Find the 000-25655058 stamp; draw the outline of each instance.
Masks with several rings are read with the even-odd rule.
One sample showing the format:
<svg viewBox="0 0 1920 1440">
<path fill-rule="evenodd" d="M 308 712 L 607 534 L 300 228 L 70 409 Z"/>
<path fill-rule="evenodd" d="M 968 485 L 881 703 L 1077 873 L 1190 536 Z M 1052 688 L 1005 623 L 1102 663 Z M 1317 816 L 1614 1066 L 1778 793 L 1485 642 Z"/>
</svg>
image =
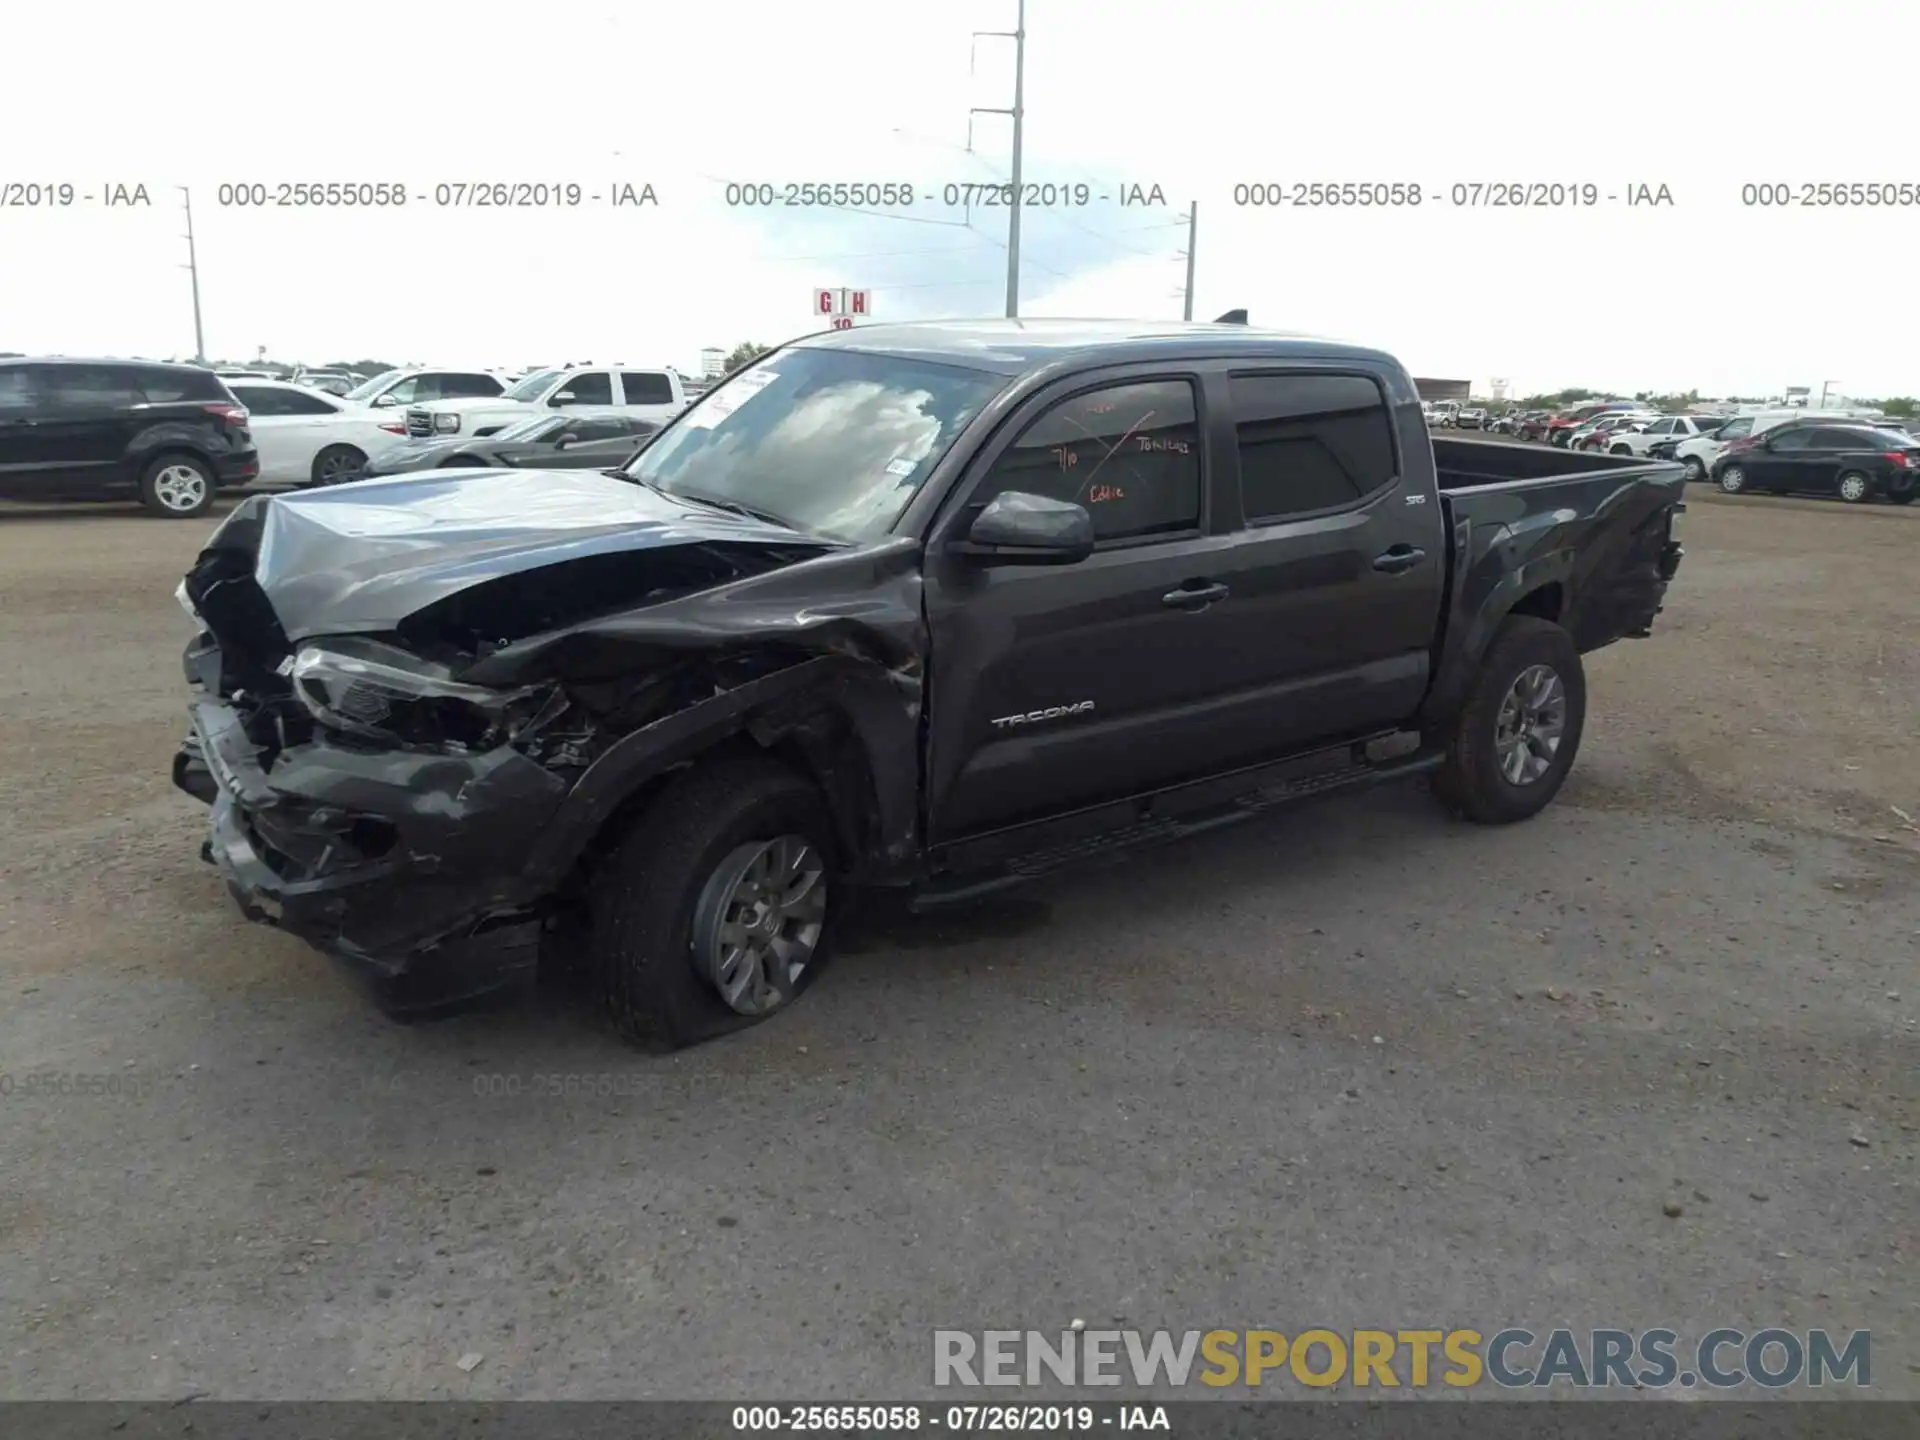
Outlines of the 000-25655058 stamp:
<svg viewBox="0 0 1920 1440">
<path fill-rule="evenodd" d="M 796 182 L 758 180 L 723 182 L 722 199 L 727 208 L 784 209 L 857 209 L 878 210 L 1011 208 L 1016 194 L 1011 183 L 971 181 L 924 184 L 896 180 Z M 1123 208 L 1166 207 L 1167 201 L 1163 186 L 1148 182 L 1023 181 L 1018 190 L 1021 209 L 1079 209 L 1103 203 Z"/>
<path fill-rule="evenodd" d="M 1248 181 L 1235 184 L 1231 199 L 1236 207 L 1305 210 L 1421 208 L 1506 209 L 1590 208 L 1604 205 L 1666 207 L 1674 205 L 1673 191 L 1665 182 L 1517 181 L 1466 181 L 1437 185 L 1406 181 Z"/>
<path fill-rule="evenodd" d="M 613 179 L 599 182 L 568 180 L 444 180 L 421 186 L 391 179 L 374 181 L 225 181 L 215 188 L 215 204 L 222 209 L 335 209 L 390 210 L 418 204 L 437 209 L 575 209 L 590 206 L 633 208 L 658 206 L 660 198 L 652 183 L 642 180 Z"/>
</svg>

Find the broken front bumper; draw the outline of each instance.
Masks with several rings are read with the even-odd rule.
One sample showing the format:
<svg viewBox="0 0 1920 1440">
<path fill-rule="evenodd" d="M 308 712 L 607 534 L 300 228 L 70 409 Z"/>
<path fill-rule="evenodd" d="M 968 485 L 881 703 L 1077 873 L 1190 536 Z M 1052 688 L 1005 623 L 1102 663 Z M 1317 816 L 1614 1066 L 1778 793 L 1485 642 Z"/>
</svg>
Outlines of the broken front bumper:
<svg viewBox="0 0 1920 1440">
<path fill-rule="evenodd" d="M 511 748 L 461 756 L 341 746 L 319 739 L 281 751 L 268 772 L 232 706 L 204 699 L 190 706 L 191 731 L 172 764 L 175 786 L 212 806 L 205 857 L 218 866 L 234 899 L 249 919 L 285 930 L 350 963 L 392 1010 L 434 1007 L 500 989 L 527 977 L 537 965 L 539 922 L 528 914 L 524 858 L 567 794 L 565 782 Z"/>
</svg>

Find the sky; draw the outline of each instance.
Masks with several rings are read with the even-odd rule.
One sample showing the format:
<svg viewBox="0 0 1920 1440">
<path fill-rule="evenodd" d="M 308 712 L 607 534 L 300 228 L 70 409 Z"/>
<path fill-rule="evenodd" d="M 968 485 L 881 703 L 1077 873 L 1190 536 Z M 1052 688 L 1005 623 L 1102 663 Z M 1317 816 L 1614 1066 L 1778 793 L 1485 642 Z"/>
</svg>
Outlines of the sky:
<svg viewBox="0 0 1920 1440">
<path fill-rule="evenodd" d="M 8 7 L 10 118 L 0 126 L 0 186 L 73 185 L 70 207 L 0 204 L 0 352 L 192 356 L 195 344 L 181 189 L 191 194 L 207 355 L 321 363 L 362 358 L 514 368 L 575 360 L 698 367 L 702 347 L 776 343 L 818 327 L 808 302 L 819 286 L 869 289 L 876 321 L 1005 314 L 1007 209 L 944 204 L 946 188 L 1008 179 L 1011 125 L 1013 85 L 1013 42 L 972 33 L 1015 28 L 1014 0 L 850 0 L 705 6 L 580 1 L 555 11 L 488 0 L 221 7 L 106 1 L 86 7 Z M 1392 0 L 1262 6 L 1246 0 L 1028 0 L 1023 178 L 1089 198 L 1023 210 L 1019 313 L 1179 319 L 1190 208 L 1195 212 L 1194 317 L 1245 307 L 1255 323 L 1382 346 L 1421 376 L 1507 382 L 1511 395 L 1565 388 L 1763 396 L 1797 385 L 1860 398 L 1920 394 L 1920 209 L 1746 205 L 1744 186 L 1856 183 L 1920 188 L 1911 70 L 1920 50 L 1920 6 L 1907 3 L 1611 5 Z M 885 212 L 729 205 L 729 182 L 911 184 L 917 202 Z M 1318 183 L 1420 186 L 1422 204 L 1349 209 L 1237 204 L 1243 186 Z M 370 210 L 245 207 L 247 186 L 334 181 L 402 187 L 406 205 Z M 580 205 L 493 210 L 437 202 L 441 189 L 496 180 L 580 186 Z M 1593 206 L 1495 207 L 1452 200 L 1513 182 L 1595 187 Z M 112 186 L 146 186 L 149 206 L 105 206 Z M 655 204 L 610 205 L 622 184 Z M 1628 205 L 1640 186 L 1671 204 Z"/>
</svg>

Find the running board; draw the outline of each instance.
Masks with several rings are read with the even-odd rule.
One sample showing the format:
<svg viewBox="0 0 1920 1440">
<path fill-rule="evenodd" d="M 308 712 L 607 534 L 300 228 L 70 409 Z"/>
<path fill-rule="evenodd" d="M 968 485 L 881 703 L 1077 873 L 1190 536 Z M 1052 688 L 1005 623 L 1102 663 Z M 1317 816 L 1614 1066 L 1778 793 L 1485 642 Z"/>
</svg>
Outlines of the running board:
<svg viewBox="0 0 1920 1440">
<path fill-rule="evenodd" d="M 1401 758 L 1374 764 L 1353 763 L 1263 785 L 1242 792 L 1214 808 L 1175 816 L 1148 814 L 1079 839 L 1022 853 L 977 877 L 933 881 L 909 900 L 908 909 L 917 913 L 969 901 L 1016 887 L 1059 871 L 1120 859 L 1146 848 L 1216 830 L 1284 806 L 1432 772 L 1443 764 L 1444 752 L 1421 750 Z"/>
</svg>

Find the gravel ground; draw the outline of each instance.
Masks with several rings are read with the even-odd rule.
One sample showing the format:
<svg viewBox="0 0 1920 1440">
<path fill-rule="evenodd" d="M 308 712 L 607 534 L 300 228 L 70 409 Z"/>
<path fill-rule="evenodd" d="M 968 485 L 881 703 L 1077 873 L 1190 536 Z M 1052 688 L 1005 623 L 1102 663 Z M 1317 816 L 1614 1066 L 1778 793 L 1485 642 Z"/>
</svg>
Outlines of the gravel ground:
<svg viewBox="0 0 1920 1440">
<path fill-rule="evenodd" d="M 1920 1136 L 1920 829 L 1920 727 L 1920 588 L 1907 581 L 1920 512 L 1695 495 L 1683 531 L 1691 553 L 1655 637 L 1593 655 L 1587 744 L 1561 803 L 1527 826 L 1484 830 L 1447 823 L 1413 786 L 1297 811 L 941 921 L 879 918 L 793 1015 L 744 1035 L 665 1059 L 626 1052 L 562 998 L 408 1028 L 382 1020 L 326 958 L 240 919 L 198 851 L 203 812 L 165 779 L 182 724 L 181 617 L 168 595 L 206 529 L 119 512 L 0 515 L 0 996 L 0 1392 L 10 1397 L 677 1397 L 883 1399 L 930 1393 L 933 1328 L 1064 1327 L 1071 1319 L 1173 1329 L 1553 1325 L 1871 1328 L 1878 1394 L 1920 1396 Z M 26 1096 L 37 1072 L 136 1093 Z"/>
</svg>

